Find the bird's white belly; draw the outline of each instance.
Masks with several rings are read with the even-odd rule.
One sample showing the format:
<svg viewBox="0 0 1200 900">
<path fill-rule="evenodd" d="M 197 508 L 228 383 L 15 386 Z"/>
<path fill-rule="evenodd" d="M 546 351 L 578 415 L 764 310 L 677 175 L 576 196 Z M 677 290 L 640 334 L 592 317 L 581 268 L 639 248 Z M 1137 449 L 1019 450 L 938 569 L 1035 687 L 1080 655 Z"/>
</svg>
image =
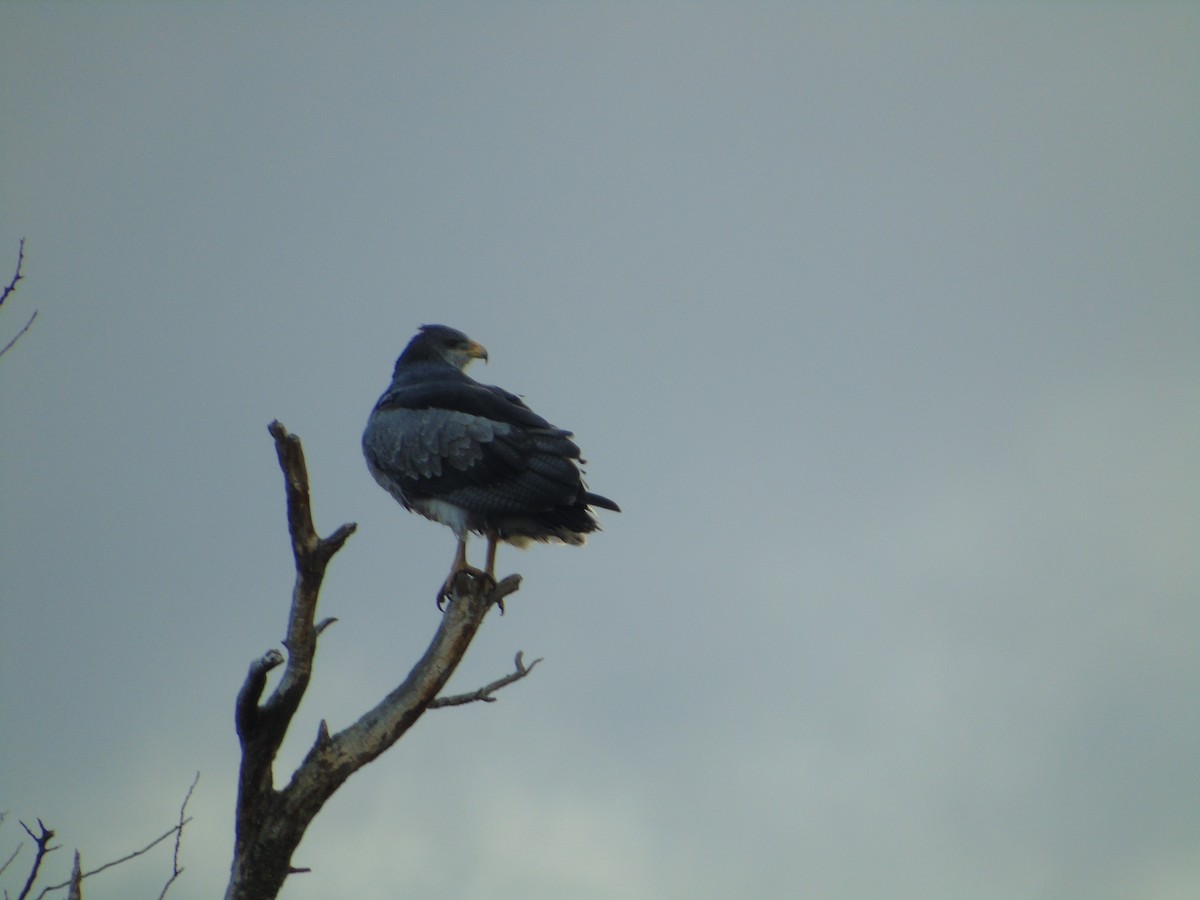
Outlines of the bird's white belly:
<svg viewBox="0 0 1200 900">
<path fill-rule="evenodd" d="M 418 512 L 426 517 L 449 527 L 461 538 L 469 529 L 467 512 L 461 508 L 443 501 L 435 499 L 410 500 L 411 507 Z"/>
</svg>

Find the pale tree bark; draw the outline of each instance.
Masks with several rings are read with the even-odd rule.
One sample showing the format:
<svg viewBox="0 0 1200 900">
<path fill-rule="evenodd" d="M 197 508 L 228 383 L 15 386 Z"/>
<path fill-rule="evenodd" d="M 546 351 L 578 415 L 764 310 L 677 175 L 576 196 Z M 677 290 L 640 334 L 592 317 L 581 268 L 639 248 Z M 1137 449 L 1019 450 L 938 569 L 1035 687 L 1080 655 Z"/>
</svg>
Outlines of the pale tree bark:
<svg viewBox="0 0 1200 900">
<path fill-rule="evenodd" d="M 318 536 L 313 525 L 307 472 L 299 439 L 276 421 L 270 427 L 285 482 L 296 577 L 284 646 L 287 660 L 278 684 L 267 699 L 261 702 L 269 671 L 285 664 L 285 656 L 274 648 L 252 662 L 236 703 L 236 726 L 242 749 L 236 817 L 235 850 L 225 900 L 266 900 L 276 897 L 288 875 L 306 870 L 292 867 L 292 856 L 312 820 L 346 779 L 394 745 L 428 708 L 491 700 L 494 692 L 531 671 L 518 653 L 515 672 L 472 693 L 443 698 L 437 697 L 461 660 L 488 611 L 520 587 L 520 576 L 512 575 L 496 584 L 460 572 L 447 608 L 427 650 L 399 685 L 348 727 L 332 736 L 323 720 L 305 758 L 284 787 L 276 789 L 272 763 L 312 676 L 318 636 L 333 620 L 316 621 L 316 606 L 326 566 L 356 528 L 353 524 L 343 525 L 325 539 Z"/>
</svg>

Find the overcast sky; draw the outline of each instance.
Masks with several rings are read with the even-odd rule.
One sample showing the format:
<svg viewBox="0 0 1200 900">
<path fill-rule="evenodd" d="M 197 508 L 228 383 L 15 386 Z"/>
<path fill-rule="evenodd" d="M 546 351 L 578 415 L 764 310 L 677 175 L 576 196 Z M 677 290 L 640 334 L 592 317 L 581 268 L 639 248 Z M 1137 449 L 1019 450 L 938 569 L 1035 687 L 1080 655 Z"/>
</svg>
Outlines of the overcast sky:
<svg viewBox="0 0 1200 900">
<path fill-rule="evenodd" d="M 465 691 L 507 672 L 516 649 L 546 662 L 492 704 L 436 711 L 334 797 L 299 848 L 283 897 L 691 900 L 695 898 L 1197 898 L 1200 885 L 1200 8 L 1194 4 L 283 4 L 106 4 L 0 3 L 0 273 L 7 282 L 26 236 L 25 280 L 0 311 L 0 345 L 37 309 L 34 326 L 0 362 L 0 804 L 0 860 L 39 816 L 60 833 L 51 873 L 64 878 L 75 846 L 93 867 L 140 846 L 170 826 L 197 770 L 175 899 L 220 897 L 229 871 L 238 752 L 232 706 L 248 662 L 282 640 L 293 577 L 279 472 L 266 424 L 276 417 L 305 441 L 319 529 L 360 524 L 330 569 L 320 612 L 340 619 L 323 637 L 314 681 L 276 770 L 284 781 L 324 720 L 343 728 L 401 680 L 438 625 L 433 599 L 455 551 L 450 531 L 404 512 L 367 474 L 359 435 L 400 351 L 420 323 L 449 323 L 488 346 L 492 361 L 472 374 L 517 392 L 550 421 L 577 432 L 593 488 L 621 503 L 586 548 L 502 549 L 498 570 L 525 576 L 504 617 L 490 616 L 451 688 Z M 168 848 L 89 881 L 87 900 L 155 898 L 170 869 Z"/>
</svg>

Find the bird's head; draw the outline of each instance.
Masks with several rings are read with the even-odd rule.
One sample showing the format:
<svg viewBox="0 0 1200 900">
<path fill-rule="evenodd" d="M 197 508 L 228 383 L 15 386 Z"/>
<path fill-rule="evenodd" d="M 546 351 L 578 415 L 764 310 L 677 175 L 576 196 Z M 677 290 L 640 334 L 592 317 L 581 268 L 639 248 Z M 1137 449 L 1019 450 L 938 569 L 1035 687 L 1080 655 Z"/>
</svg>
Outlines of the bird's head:
<svg viewBox="0 0 1200 900">
<path fill-rule="evenodd" d="M 469 338 L 461 331 L 442 325 L 422 325 L 419 332 L 410 342 L 397 362 L 397 367 L 404 363 L 415 362 L 443 361 L 460 370 L 464 369 L 475 359 L 482 359 L 486 362 L 488 357 L 486 349 L 479 343 Z"/>
</svg>

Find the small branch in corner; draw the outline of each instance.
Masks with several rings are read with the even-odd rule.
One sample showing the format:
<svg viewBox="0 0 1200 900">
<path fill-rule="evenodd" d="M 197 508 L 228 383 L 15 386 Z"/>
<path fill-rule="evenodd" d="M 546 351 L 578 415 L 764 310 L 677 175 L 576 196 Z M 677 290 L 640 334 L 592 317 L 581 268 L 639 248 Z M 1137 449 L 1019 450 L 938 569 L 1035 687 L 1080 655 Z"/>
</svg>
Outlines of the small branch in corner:
<svg viewBox="0 0 1200 900">
<path fill-rule="evenodd" d="M 174 871 L 159 896 L 159 900 L 165 897 L 168 888 L 184 870 L 178 864 L 179 860 L 180 842 L 183 830 L 193 819 L 186 815 L 186 808 L 200 776 L 198 771 L 181 805 L 178 823 L 143 847 L 91 870 L 77 875 L 73 873 L 70 881 L 44 887 L 35 900 L 41 900 L 49 894 L 70 887 L 73 881 L 86 879 L 143 855 L 173 835 L 175 836 Z M 53 836 L 54 832 L 50 831 L 49 836 Z M 54 847 L 48 850 L 58 849 Z"/>
</svg>

